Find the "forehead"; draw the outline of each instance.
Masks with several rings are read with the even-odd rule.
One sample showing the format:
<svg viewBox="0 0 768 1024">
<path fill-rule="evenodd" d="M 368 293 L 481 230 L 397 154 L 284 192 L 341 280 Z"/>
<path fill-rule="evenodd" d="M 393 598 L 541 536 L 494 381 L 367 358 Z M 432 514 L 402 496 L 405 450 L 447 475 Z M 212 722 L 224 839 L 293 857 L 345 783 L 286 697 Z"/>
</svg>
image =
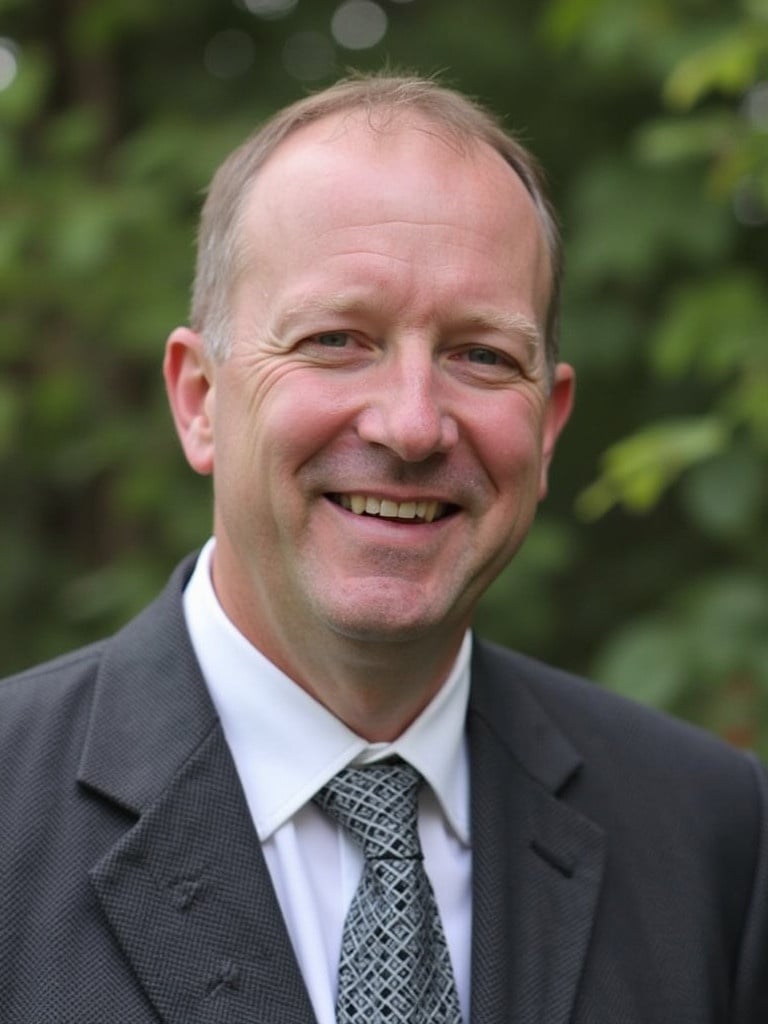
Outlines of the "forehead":
<svg viewBox="0 0 768 1024">
<path fill-rule="evenodd" d="M 383 113 L 351 110 L 328 116 L 296 130 L 277 147 L 254 177 L 245 201 L 246 207 L 253 192 L 266 196 L 271 188 L 284 189 L 299 176 L 304 175 L 314 183 L 321 183 L 327 174 L 345 175 L 353 179 L 358 175 L 376 176 L 417 174 L 430 177 L 435 185 L 455 181 L 459 172 L 467 172 L 478 190 L 490 182 L 503 191 L 521 191 L 532 206 L 532 201 L 515 171 L 493 147 L 479 138 L 469 138 L 448 125 L 438 124 L 415 112 Z"/>
<path fill-rule="evenodd" d="M 240 222 L 258 218 L 259 211 L 278 213 L 284 206 L 301 215 L 315 202 L 315 214 L 344 212 L 354 217 L 358 203 L 362 203 L 370 214 L 383 214 L 410 198 L 413 211 L 418 202 L 422 207 L 424 219 L 450 216 L 450 210 L 459 204 L 494 196 L 499 213 L 512 212 L 514 220 L 533 220 L 541 228 L 534 202 L 517 174 L 500 153 L 481 139 L 466 137 L 447 125 L 437 124 L 414 111 L 386 113 L 354 109 L 330 115 L 294 131 L 276 149 L 257 172 L 242 200 Z"/>
</svg>

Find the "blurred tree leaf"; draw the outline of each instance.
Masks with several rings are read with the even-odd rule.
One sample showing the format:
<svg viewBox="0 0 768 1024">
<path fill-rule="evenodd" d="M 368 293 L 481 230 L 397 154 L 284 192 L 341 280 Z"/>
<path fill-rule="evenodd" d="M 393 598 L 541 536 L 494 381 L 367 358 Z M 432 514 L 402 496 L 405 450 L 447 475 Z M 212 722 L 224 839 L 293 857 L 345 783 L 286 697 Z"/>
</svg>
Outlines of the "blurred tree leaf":
<svg viewBox="0 0 768 1024">
<path fill-rule="evenodd" d="M 621 629 L 605 644 L 595 666 L 596 678 L 616 692 L 656 707 L 672 707 L 680 698 L 687 682 L 689 657 L 685 636 L 679 630 L 674 622 L 650 616 L 647 620 L 629 624 Z"/>
<path fill-rule="evenodd" d="M 768 319 L 768 292 L 756 273 L 748 270 L 722 272 L 716 279 L 702 280 L 686 285 L 673 293 L 650 349 L 652 364 L 661 376 L 679 376 L 685 373 L 698 373 L 715 380 L 721 380 L 750 365 L 754 356 L 759 358 L 766 352 L 765 335 Z"/>
<path fill-rule="evenodd" d="M 682 160 L 709 158 L 712 153 L 732 145 L 734 134 L 740 126 L 731 109 L 723 108 L 683 117 L 666 117 L 650 121 L 639 130 L 636 137 L 636 148 L 640 160 L 649 164 L 665 164 Z"/>
<path fill-rule="evenodd" d="M 709 46 L 696 50 L 676 65 L 664 84 L 664 96 L 671 107 L 686 110 L 691 108 L 709 92 L 715 90 L 727 93 L 742 93 L 757 78 L 761 65 L 768 54 L 768 26 L 756 19 L 743 21 L 728 32 L 721 32 Z"/>
<path fill-rule="evenodd" d="M 603 457 L 600 477 L 579 495 L 577 509 L 585 519 L 596 519 L 618 503 L 635 512 L 646 512 L 654 506 L 667 488 L 692 466 L 725 450 L 728 440 L 728 434 L 722 423 L 712 416 L 691 419 L 656 422 L 608 448 Z"/>
<path fill-rule="evenodd" d="M 569 249 L 569 271 L 580 287 L 597 282 L 626 279 L 636 285 L 639 280 L 651 280 L 657 271 L 660 259 L 687 258 L 697 262 L 707 262 L 719 253 L 727 242 L 732 225 L 725 211 L 709 209 L 705 197 L 687 171 L 658 171 L 653 168 L 637 166 L 616 155 L 601 162 L 593 161 L 580 181 L 576 182 L 572 192 L 570 218 L 575 233 Z"/>
</svg>

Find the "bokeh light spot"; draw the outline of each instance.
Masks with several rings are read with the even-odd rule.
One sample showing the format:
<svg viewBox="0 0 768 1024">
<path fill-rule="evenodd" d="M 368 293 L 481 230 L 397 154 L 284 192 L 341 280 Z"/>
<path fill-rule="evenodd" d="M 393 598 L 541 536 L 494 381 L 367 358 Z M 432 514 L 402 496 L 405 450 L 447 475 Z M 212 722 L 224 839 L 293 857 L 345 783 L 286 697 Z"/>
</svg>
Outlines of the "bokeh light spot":
<svg viewBox="0 0 768 1024">
<path fill-rule="evenodd" d="M 744 100 L 743 107 L 743 113 L 752 126 L 758 130 L 768 132 L 768 82 L 759 82 L 749 90 Z"/>
<path fill-rule="evenodd" d="M 381 6 L 371 0 L 348 0 L 339 6 L 332 17 L 331 30 L 334 37 L 339 44 L 347 49 L 360 50 L 373 47 L 383 39 L 387 29 L 387 15 Z"/>
<path fill-rule="evenodd" d="M 244 5 L 248 11 L 262 18 L 271 19 L 281 18 L 289 13 L 296 7 L 298 0 L 244 0 Z"/>
<path fill-rule="evenodd" d="M 18 72 L 18 49 L 16 45 L 12 40 L 5 38 L 0 38 L 0 91 L 6 89 L 12 84 L 16 77 Z"/>
</svg>

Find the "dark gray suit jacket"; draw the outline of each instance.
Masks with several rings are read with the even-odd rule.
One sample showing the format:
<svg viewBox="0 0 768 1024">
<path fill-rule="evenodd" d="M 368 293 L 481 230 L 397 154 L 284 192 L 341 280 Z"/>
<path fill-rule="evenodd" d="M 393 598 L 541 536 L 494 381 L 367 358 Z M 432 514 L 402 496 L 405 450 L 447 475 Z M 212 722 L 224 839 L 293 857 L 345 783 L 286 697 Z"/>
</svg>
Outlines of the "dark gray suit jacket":
<svg viewBox="0 0 768 1024">
<path fill-rule="evenodd" d="M 179 598 L 190 563 L 180 568 L 159 600 L 114 638 L 0 684 L 0 1021 L 4 1024 L 311 1024 L 313 1016 L 226 744 L 188 641 Z M 692 729 L 601 692 L 598 688 L 521 657 L 477 642 L 467 725 L 471 752 L 474 874 L 472 1024 L 768 1024 L 768 836 L 765 777 L 757 762 Z"/>
</svg>

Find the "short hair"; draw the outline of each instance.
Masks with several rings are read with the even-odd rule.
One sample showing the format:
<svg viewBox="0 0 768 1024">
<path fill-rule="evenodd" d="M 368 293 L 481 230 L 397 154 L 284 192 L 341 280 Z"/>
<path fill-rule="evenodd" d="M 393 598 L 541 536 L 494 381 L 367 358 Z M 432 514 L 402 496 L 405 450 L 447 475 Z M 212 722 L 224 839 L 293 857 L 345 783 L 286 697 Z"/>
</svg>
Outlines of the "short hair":
<svg viewBox="0 0 768 1024">
<path fill-rule="evenodd" d="M 371 127 L 385 126 L 402 113 L 415 113 L 463 147 L 477 141 L 487 143 L 514 170 L 533 200 L 547 244 L 551 274 L 551 287 L 545 327 L 545 356 L 550 378 L 557 358 L 562 267 L 562 245 L 559 228 L 538 161 L 515 136 L 503 128 L 497 118 L 477 102 L 433 80 L 409 75 L 373 74 L 350 77 L 281 109 L 224 160 L 212 178 L 201 216 L 191 316 L 192 327 L 203 335 L 207 350 L 213 359 L 225 359 L 231 343 L 231 325 L 229 311 L 230 289 L 238 271 L 241 249 L 239 233 L 244 205 L 257 173 L 282 142 L 303 127 L 337 113 L 364 111 Z"/>
</svg>

